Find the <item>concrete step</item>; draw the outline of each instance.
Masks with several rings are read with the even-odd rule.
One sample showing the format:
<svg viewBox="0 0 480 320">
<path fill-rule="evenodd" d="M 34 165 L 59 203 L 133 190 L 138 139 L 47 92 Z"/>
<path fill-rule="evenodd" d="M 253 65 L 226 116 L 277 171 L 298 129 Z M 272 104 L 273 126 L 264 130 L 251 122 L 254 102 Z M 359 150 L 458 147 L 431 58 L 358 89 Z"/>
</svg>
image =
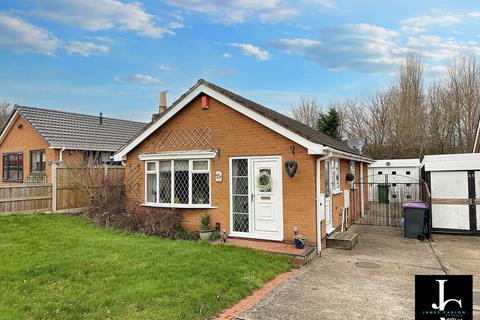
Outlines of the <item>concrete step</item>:
<svg viewBox="0 0 480 320">
<path fill-rule="evenodd" d="M 356 244 L 358 240 L 358 235 L 359 234 L 347 231 L 345 232 L 335 232 L 327 237 L 327 247 L 347 250 L 351 250 Z"/>
</svg>

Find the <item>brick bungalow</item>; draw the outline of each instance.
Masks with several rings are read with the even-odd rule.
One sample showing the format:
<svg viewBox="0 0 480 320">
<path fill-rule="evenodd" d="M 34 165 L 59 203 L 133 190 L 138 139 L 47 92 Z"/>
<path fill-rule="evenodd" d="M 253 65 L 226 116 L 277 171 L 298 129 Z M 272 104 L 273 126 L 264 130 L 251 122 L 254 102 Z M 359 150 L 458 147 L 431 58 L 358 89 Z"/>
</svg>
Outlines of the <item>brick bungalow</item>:
<svg viewBox="0 0 480 320">
<path fill-rule="evenodd" d="M 22 106 L 15 106 L 12 114 L 0 134 L 0 166 L 2 170 L 2 183 L 43 182 L 50 182 L 50 167 L 53 162 L 62 163 L 85 161 L 110 162 L 112 154 L 117 150 L 145 127 L 145 123 L 114 119 L 95 116 Z"/>
<path fill-rule="evenodd" d="M 228 236 L 279 241 L 292 241 L 295 229 L 306 237 L 308 244 L 317 245 L 329 234 L 341 228 L 343 207 L 353 208 L 349 215 L 349 224 L 353 216 L 361 214 L 362 206 L 366 205 L 367 189 L 361 191 L 364 197 L 350 198 L 351 183 L 346 177 L 348 173 L 362 177 L 365 183 L 368 178 L 367 164 L 373 162 L 341 142 L 333 139 L 299 122 L 220 87 L 201 79 L 167 109 L 161 108 L 154 121 L 114 155 L 115 161 L 123 161 L 126 167 L 127 196 L 141 205 L 153 208 L 177 208 L 181 212 L 183 226 L 189 231 L 198 230 L 201 215 L 207 212 L 210 216 L 212 225 L 228 232 Z"/>
</svg>

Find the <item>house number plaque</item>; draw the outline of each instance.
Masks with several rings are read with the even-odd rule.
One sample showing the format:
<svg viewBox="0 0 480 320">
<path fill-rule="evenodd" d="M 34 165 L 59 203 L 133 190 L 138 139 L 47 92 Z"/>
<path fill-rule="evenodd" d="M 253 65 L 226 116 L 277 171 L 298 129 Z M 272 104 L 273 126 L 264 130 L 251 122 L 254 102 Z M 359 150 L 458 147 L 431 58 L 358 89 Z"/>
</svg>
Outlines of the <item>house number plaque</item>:
<svg viewBox="0 0 480 320">
<path fill-rule="evenodd" d="M 223 174 L 221 170 L 217 170 L 215 174 L 215 179 L 217 183 L 219 183 L 223 181 Z"/>
</svg>

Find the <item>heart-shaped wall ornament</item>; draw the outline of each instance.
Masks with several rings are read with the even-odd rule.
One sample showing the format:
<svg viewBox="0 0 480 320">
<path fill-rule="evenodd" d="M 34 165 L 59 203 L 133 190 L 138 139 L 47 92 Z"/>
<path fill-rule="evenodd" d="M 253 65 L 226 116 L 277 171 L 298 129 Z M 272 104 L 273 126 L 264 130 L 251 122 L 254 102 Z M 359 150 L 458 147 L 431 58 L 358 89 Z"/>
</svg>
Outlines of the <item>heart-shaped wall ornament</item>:
<svg viewBox="0 0 480 320">
<path fill-rule="evenodd" d="M 291 178 L 295 175 L 298 168 L 298 164 L 296 161 L 292 160 L 289 160 L 285 162 L 285 168 L 287 175 Z"/>
</svg>

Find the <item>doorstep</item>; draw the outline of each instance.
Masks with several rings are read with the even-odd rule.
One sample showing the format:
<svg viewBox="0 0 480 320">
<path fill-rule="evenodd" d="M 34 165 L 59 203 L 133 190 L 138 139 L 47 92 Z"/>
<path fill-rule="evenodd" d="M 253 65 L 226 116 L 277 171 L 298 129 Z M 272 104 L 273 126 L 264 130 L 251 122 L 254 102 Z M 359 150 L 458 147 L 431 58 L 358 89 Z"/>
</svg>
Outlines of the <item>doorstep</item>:
<svg viewBox="0 0 480 320">
<path fill-rule="evenodd" d="M 236 246 L 249 248 L 273 253 L 278 254 L 288 255 L 292 257 L 295 263 L 300 265 L 304 265 L 311 261 L 315 256 L 315 247 L 306 245 L 304 249 L 297 249 L 294 244 L 282 242 L 262 240 L 238 238 L 228 238 L 226 243 L 221 242 L 221 240 L 218 240 L 212 243 L 215 244 L 219 244 Z"/>
</svg>

